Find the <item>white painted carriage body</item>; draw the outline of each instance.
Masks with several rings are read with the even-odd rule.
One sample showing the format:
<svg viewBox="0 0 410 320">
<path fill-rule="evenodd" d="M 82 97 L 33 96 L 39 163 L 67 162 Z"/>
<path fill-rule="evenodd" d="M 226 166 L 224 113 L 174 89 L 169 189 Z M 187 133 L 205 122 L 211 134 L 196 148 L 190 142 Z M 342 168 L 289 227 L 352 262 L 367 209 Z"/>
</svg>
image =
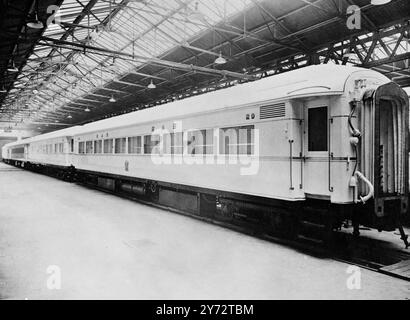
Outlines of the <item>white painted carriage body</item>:
<svg viewBox="0 0 410 320">
<path fill-rule="evenodd" d="M 302 201 L 309 197 L 329 200 L 333 203 L 345 204 L 354 202 L 353 189 L 349 185 L 356 160 L 354 151 L 349 140 L 351 136 L 348 127 L 348 116 L 351 110 L 350 101 L 361 99 L 364 91 L 391 82 L 388 78 L 374 71 L 360 68 L 331 65 L 312 66 L 205 94 L 196 96 L 119 116 L 9 144 L 5 149 L 24 144 L 30 145 L 26 161 L 64 165 L 73 165 L 76 169 L 106 173 L 122 176 L 129 176 L 172 183 L 291 201 Z M 173 158 L 172 164 L 155 164 L 150 154 L 92 154 L 78 154 L 79 142 L 150 135 L 153 128 L 173 131 L 176 123 L 181 123 L 183 131 L 194 129 L 213 129 L 217 136 L 220 128 L 254 125 L 255 131 L 255 155 L 229 155 L 219 154 L 219 139 L 214 139 L 213 154 L 201 155 L 162 155 L 163 162 Z M 326 151 L 308 151 L 308 109 L 327 106 L 327 121 L 328 145 Z M 51 143 L 64 142 L 64 155 L 38 154 L 39 145 Z M 249 161 L 258 162 L 258 170 L 252 174 L 240 174 L 252 165 Z M 74 139 L 74 153 L 69 149 L 70 139 Z M 238 164 L 229 164 L 229 157 L 237 159 Z M 359 121 L 353 118 L 353 123 L 361 130 Z M 205 164 L 188 164 L 203 160 Z"/>
</svg>

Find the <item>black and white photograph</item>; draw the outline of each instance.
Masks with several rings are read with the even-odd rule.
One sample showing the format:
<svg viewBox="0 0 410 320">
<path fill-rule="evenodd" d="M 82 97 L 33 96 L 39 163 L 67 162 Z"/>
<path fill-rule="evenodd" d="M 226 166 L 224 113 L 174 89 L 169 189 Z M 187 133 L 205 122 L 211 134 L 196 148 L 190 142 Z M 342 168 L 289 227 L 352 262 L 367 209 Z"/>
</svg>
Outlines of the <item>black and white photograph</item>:
<svg viewBox="0 0 410 320">
<path fill-rule="evenodd" d="M 146 319 L 259 318 L 267 302 L 311 300 L 410 300 L 409 101 L 410 91 L 410 0 L 0 0 L 0 298 L 2 302 L 34 300 L 132 300 L 148 313 Z"/>
</svg>

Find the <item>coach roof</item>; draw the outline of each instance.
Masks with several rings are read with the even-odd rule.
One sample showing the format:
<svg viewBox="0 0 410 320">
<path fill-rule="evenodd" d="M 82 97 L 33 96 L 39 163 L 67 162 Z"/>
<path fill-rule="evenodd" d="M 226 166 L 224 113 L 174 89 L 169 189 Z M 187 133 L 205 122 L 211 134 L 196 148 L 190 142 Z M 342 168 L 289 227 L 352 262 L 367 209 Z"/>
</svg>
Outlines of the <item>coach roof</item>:
<svg viewBox="0 0 410 320">
<path fill-rule="evenodd" d="M 382 79 L 387 82 L 388 78 L 374 71 L 362 68 L 347 66 L 327 64 L 310 66 L 268 77 L 252 82 L 241 84 L 228 88 L 168 103 L 154 107 L 94 122 L 80 126 L 76 126 L 56 131 L 11 143 L 7 145 L 16 145 L 64 136 L 73 136 L 81 134 L 107 130 L 116 128 L 155 121 L 163 121 L 167 119 L 179 119 L 187 116 L 242 106 L 283 100 L 301 97 L 327 95 L 339 95 L 344 93 L 346 80 L 354 73 L 362 73 L 371 74 Z"/>
<path fill-rule="evenodd" d="M 153 121 L 162 121 L 168 119 L 178 119 L 191 115 L 251 104 L 315 95 L 339 95 L 344 93 L 346 80 L 352 73 L 361 72 L 372 73 L 389 81 L 389 79 L 374 71 L 362 68 L 329 64 L 327 65 L 315 65 L 261 79 L 256 81 L 237 85 L 232 87 L 168 103 L 154 107 L 98 121 L 84 125 L 79 129 L 78 134 L 110 129 Z"/>
</svg>

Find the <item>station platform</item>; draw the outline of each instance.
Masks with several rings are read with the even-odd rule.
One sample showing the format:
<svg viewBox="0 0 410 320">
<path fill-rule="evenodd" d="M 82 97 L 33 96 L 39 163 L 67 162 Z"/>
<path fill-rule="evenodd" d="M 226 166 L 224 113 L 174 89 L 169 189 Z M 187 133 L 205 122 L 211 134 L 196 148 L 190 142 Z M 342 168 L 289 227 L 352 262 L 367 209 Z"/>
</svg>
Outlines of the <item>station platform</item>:
<svg viewBox="0 0 410 320">
<path fill-rule="evenodd" d="M 360 287 L 348 287 L 349 279 L 352 275 L 348 264 L 330 259 L 315 257 L 287 247 L 258 239 L 184 216 L 147 206 L 75 184 L 8 166 L 0 163 L 0 298 L 5 299 L 410 299 L 410 282 L 394 278 L 365 269 L 360 270 Z"/>
</svg>

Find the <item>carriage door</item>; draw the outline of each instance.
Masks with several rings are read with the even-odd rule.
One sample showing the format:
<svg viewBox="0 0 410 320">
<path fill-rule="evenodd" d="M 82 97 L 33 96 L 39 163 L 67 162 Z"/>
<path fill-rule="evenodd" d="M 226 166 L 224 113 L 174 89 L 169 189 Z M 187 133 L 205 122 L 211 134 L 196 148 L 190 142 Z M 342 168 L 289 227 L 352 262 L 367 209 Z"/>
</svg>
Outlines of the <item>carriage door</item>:
<svg viewBox="0 0 410 320">
<path fill-rule="evenodd" d="M 329 128 L 329 104 L 327 99 L 319 99 L 321 100 L 307 101 L 304 108 L 304 154 L 305 158 L 304 175 L 304 190 L 307 197 L 322 199 L 330 199 L 330 194 L 331 190 L 330 183 L 330 176 Z"/>
</svg>

